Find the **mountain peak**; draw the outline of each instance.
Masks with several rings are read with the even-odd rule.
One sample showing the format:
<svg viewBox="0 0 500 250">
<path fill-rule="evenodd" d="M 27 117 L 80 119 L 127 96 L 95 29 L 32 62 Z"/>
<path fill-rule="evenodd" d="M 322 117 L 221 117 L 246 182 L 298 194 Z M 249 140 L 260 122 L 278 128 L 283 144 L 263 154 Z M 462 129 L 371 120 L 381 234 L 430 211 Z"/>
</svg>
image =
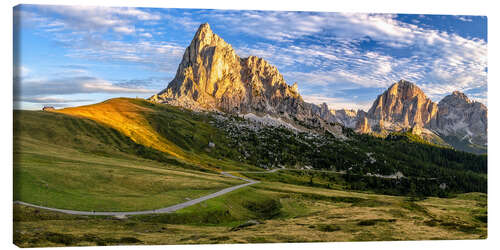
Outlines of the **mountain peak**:
<svg viewBox="0 0 500 250">
<path fill-rule="evenodd" d="M 198 32 L 203 31 L 211 31 L 211 29 L 209 23 L 204 23 L 200 25 L 198 29 Z"/>
<path fill-rule="evenodd" d="M 206 37 L 210 37 L 214 34 L 211 29 L 209 24 L 208 23 L 204 23 L 200 25 L 193 39 L 194 40 L 202 40 Z"/>
<path fill-rule="evenodd" d="M 427 98 L 422 90 L 415 84 L 411 82 L 402 79 L 402 80 L 399 81 L 390 86 L 388 90 L 387 90 L 389 95 L 397 96 L 403 99 L 413 98 L 413 97 L 417 96 L 423 99 Z"/>
<path fill-rule="evenodd" d="M 389 89 L 398 88 L 412 88 L 416 87 L 419 88 L 414 83 L 407 81 L 403 79 L 402 79 L 397 82 L 393 83 L 389 88 Z"/>
<path fill-rule="evenodd" d="M 409 81 L 407 81 L 403 79 L 400 80 L 396 83 L 394 84 L 405 86 L 417 87 L 415 86 L 417 85 Z"/>
<path fill-rule="evenodd" d="M 230 45 L 226 43 L 223 39 L 213 32 L 208 23 L 204 23 L 199 26 L 199 27 L 193 38 L 193 39 L 189 47 L 195 47 L 199 49 L 202 49 L 207 46 L 213 46 L 230 47 Z"/>
<path fill-rule="evenodd" d="M 174 79 L 168 84 L 167 88 L 150 98 L 152 101 L 171 104 L 197 110 L 218 110 L 231 113 L 243 113 L 255 112 L 281 116 L 286 119 L 295 119 L 307 122 L 312 126 L 321 126 L 327 123 L 323 121 L 335 121 L 325 105 L 319 106 L 304 102 L 299 93 L 297 84 L 289 86 L 284 79 L 283 75 L 279 73 L 278 69 L 262 58 L 251 56 L 242 59 L 237 55 L 232 47 L 216 34 L 212 32 L 208 23 L 200 25 L 191 43 L 186 49 Z"/>
<path fill-rule="evenodd" d="M 468 102 L 469 103 L 471 102 L 467 96 L 462 92 L 458 91 L 454 91 L 452 94 L 452 96 L 456 97 L 457 98 L 462 99 Z"/>
<path fill-rule="evenodd" d="M 439 110 L 439 118 L 436 130 L 442 134 L 447 135 L 455 135 L 463 140 L 468 139 L 470 143 L 481 145 L 487 145 L 487 107 L 481 103 L 472 101 L 463 93 L 459 91 L 454 91 L 453 93 L 443 98 L 438 104 Z M 449 125 L 453 123 L 453 127 Z"/>
<path fill-rule="evenodd" d="M 465 104 L 469 104 L 473 102 L 462 92 L 458 91 L 455 91 L 451 94 L 443 98 L 440 102 L 440 104 L 443 103 L 443 104 L 446 103 L 453 105 Z"/>
<path fill-rule="evenodd" d="M 422 125 L 426 124 L 434 120 L 437 112 L 437 105 L 431 101 L 419 87 L 413 83 L 405 80 L 400 80 L 389 87 L 383 94 L 379 95 L 368 112 L 368 117 L 372 120 L 389 122 L 388 125 L 400 124 L 405 127 L 417 124 Z"/>
</svg>

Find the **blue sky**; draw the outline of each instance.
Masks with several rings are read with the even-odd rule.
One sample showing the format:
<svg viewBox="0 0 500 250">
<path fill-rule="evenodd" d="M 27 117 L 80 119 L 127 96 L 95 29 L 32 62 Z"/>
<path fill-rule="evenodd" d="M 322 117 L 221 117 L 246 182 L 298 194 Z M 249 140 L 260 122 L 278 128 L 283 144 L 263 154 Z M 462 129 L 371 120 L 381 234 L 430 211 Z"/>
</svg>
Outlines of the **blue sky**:
<svg viewBox="0 0 500 250">
<path fill-rule="evenodd" d="M 326 102 L 330 108 L 368 109 L 375 98 L 394 82 L 403 79 L 417 83 L 432 100 L 437 101 L 455 90 L 463 91 L 472 99 L 487 104 L 487 18 L 478 16 L 425 15 L 371 14 L 349 13 L 252 11 L 147 8 L 31 5 L 22 5 L 15 8 L 15 61 L 15 108 L 38 109 L 44 105 L 60 107 L 88 104 L 119 96 L 148 97 L 166 87 L 174 76 L 184 51 L 201 23 L 208 22 L 212 30 L 233 46 L 240 57 L 255 55 L 264 58 L 277 67 L 290 85 L 297 81 L 300 92 L 306 101 L 317 103 Z"/>
</svg>

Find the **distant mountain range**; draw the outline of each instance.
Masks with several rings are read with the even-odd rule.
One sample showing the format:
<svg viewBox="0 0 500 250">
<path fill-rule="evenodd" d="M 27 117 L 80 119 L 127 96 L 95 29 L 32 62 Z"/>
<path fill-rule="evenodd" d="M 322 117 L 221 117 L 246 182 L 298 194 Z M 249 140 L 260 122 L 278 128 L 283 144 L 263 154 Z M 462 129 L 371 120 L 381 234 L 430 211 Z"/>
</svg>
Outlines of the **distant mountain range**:
<svg viewBox="0 0 500 250">
<path fill-rule="evenodd" d="M 473 102 L 463 93 L 456 91 L 442 99 L 438 104 L 430 100 L 420 88 L 411 82 L 402 80 L 390 86 L 383 94 L 378 96 L 367 113 L 363 111 L 352 112 L 344 124 L 351 127 L 354 122 L 356 131 L 363 133 L 382 133 L 386 131 L 409 131 L 437 144 L 448 144 L 458 149 L 479 153 L 485 151 L 487 144 L 487 107 L 479 102 Z"/>
<path fill-rule="evenodd" d="M 253 113 L 258 116 L 269 115 L 280 119 L 298 128 L 304 127 L 325 129 L 335 134 L 341 133 L 335 125 L 339 123 L 360 133 L 370 133 L 381 137 L 391 132 L 411 132 L 434 144 L 452 146 L 457 149 L 477 153 L 485 153 L 487 145 L 487 109 L 485 105 L 469 100 L 463 93 L 456 91 L 436 103 L 429 99 L 421 89 L 413 83 L 403 80 L 393 84 L 383 93 L 377 97 L 368 112 L 361 110 L 329 110 L 327 104 L 317 105 L 305 102 L 299 93 L 297 83 L 289 86 L 276 68 L 263 59 L 253 56 L 241 59 L 231 46 L 211 30 L 208 23 L 200 26 L 191 43 L 186 49 L 174 79 L 168 84 L 167 88 L 149 98 L 151 101 L 179 106 L 195 110 L 213 110 L 242 115 Z"/>
</svg>

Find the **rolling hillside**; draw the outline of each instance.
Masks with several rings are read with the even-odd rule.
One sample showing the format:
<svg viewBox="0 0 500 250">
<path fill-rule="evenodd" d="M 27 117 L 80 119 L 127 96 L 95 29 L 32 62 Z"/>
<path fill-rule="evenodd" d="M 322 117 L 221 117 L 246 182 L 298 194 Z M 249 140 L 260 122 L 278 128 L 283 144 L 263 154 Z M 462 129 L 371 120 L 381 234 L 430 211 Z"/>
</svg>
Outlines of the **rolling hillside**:
<svg viewBox="0 0 500 250">
<path fill-rule="evenodd" d="M 163 104 L 155 104 L 142 99 L 116 98 L 92 105 L 63 109 L 52 112 L 15 111 L 14 133 L 16 165 L 26 169 L 34 162 L 45 162 L 49 168 L 54 161 L 74 161 L 78 155 L 81 161 L 95 163 L 101 158 L 100 162 L 110 161 L 121 162 L 150 160 L 149 166 L 173 166 L 179 169 L 213 173 L 229 170 L 258 170 L 281 167 L 292 168 L 308 168 L 339 171 L 348 175 L 338 178 L 349 183 L 350 188 L 356 190 L 370 190 L 390 194 L 406 195 L 410 192 L 425 196 L 446 195 L 450 193 L 477 192 L 486 192 L 486 156 L 472 154 L 434 146 L 411 134 L 380 138 L 354 133 L 351 129 L 343 127 L 340 135 L 310 130 L 300 131 L 213 112 L 197 112 Z M 376 176 L 391 176 L 401 172 L 405 181 L 392 180 L 376 181 Z M 444 183 L 445 189 L 438 187 Z M 418 188 L 409 189 L 412 185 Z"/>
<path fill-rule="evenodd" d="M 15 243 L 24 246 L 48 246 L 189 243 L 271 242 L 363 240 L 428 239 L 465 239 L 486 237 L 486 164 L 486 157 L 434 146 L 411 133 L 381 138 L 356 133 L 349 128 L 341 127 L 341 134 L 288 129 L 282 126 L 220 113 L 192 111 L 163 104 L 154 104 L 142 99 L 116 98 L 97 104 L 48 112 L 38 111 L 14 111 L 14 199 L 49 207 L 87 211 L 134 211 L 160 208 L 180 203 L 243 183 L 239 180 L 223 177 L 220 171 L 261 171 L 267 168 L 288 168 L 267 174 L 251 172 L 239 174 L 261 182 L 169 214 L 151 214 L 118 219 L 108 217 L 67 215 L 15 205 Z M 285 234 L 276 234 L 273 228 L 285 225 L 291 229 Z M 390 177 L 397 172 L 404 174 L 401 178 Z"/>
<path fill-rule="evenodd" d="M 58 110 L 56 112 L 76 117 L 87 118 L 106 125 L 115 129 L 128 137 L 136 143 L 154 149 L 185 163 L 198 166 L 213 171 L 222 169 L 235 170 L 240 168 L 237 164 L 226 157 L 236 152 L 227 146 L 227 138 L 218 130 L 209 124 L 211 117 L 203 113 L 198 113 L 167 105 L 153 104 L 142 99 L 114 98 L 97 104 Z M 217 146 L 210 148 L 208 142 L 213 142 Z"/>
<path fill-rule="evenodd" d="M 85 118 L 52 112 L 32 111 L 14 111 L 14 199 L 52 207 L 90 211 L 124 211 L 159 208 L 214 192 L 244 182 L 223 177 L 198 165 L 191 165 L 169 154 L 137 143 L 119 131 L 104 124 Z"/>
</svg>

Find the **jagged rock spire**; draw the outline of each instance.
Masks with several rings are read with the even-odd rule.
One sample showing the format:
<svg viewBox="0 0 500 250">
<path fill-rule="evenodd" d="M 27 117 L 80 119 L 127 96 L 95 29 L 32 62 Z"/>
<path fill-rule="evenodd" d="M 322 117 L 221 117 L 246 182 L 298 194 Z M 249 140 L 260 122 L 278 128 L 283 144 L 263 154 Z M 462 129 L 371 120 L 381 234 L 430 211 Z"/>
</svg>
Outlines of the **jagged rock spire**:
<svg viewBox="0 0 500 250">
<path fill-rule="evenodd" d="M 444 135 L 468 135 L 474 143 L 486 144 L 487 120 L 487 108 L 478 102 L 471 102 L 463 93 L 456 91 L 442 100 L 439 105 L 430 100 L 418 86 L 406 80 L 400 80 L 389 87 L 383 94 L 379 95 L 367 113 L 358 111 L 352 114 L 340 111 L 337 118 L 335 112 L 330 112 L 326 104 L 319 106 L 305 102 L 300 95 L 297 83 L 289 86 L 277 69 L 262 58 L 251 56 L 247 58 L 240 58 L 229 44 L 212 31 L 208 22 L 200 25 L 190 44 L 185 51 L 175 77 L 164 90 L 149 99 L 161 103 L 167 103 L 192 109 L 215 110 L 234 113 L 258 112 L 279 116 L 290 121 L 297 120 L 312 126 L 327 128 L 329 122 L 341 122 L 363 133 L 367 133 L 377 126 L 382 130 L 399 130 L 412 128 L 416 131 L 431 132 L 426 130 L 436 131 Z"/>
<path fill-rule="evenodd" d="M 487 110 L 486 106 L 478 102 L 473 102 L 463 93 L 455 90 L 453 93 L 445 97 L 439 102 L 438 107 L 439 109 L 437 123 L 433 128 L 440 133 L 448 136 L 452 135 L 462 139 L 468 140 L 472 143 L 482 145 L 487 145 Z"/>
<path fill-rule="evenodd" d="M 435 118 L 438 111 L 437 104 L 430 100 L 418 86 L 408 81 L 400 80 L 389 87 L 383 94 L 379 95 L 368 112 L 368 118 L 376 120 L 381 120 L 390 125 L 399 123 L 405 126 L 412 126 L 416 124 L 423 126 L 427 124 L 435 122 Z"/>
<path fill-rule="evenodd" d="M 206 23 L 200 25 L 190 44 L 186 49 L 174 79 L 169 83 L 167 88 L 150 98 L 153 101 L 172 104 L 193 109 L 218 110 L 226 112 L 260 112 L 277 115 L 290 119 L 294 118 L 300 120 L 317 123 L 315 125 L 334 120 L 327 107 L 320 107 L 316 105 L 304 102 L 298 91 L 298 87 L 296 83 L 292 86 L 288 85 L 276 67 L 270 64 L 264 59 L 254 56 L 246 58 L 240 58 L 231 46 L 211 30 L 210 25 Z"/>
</svg>

